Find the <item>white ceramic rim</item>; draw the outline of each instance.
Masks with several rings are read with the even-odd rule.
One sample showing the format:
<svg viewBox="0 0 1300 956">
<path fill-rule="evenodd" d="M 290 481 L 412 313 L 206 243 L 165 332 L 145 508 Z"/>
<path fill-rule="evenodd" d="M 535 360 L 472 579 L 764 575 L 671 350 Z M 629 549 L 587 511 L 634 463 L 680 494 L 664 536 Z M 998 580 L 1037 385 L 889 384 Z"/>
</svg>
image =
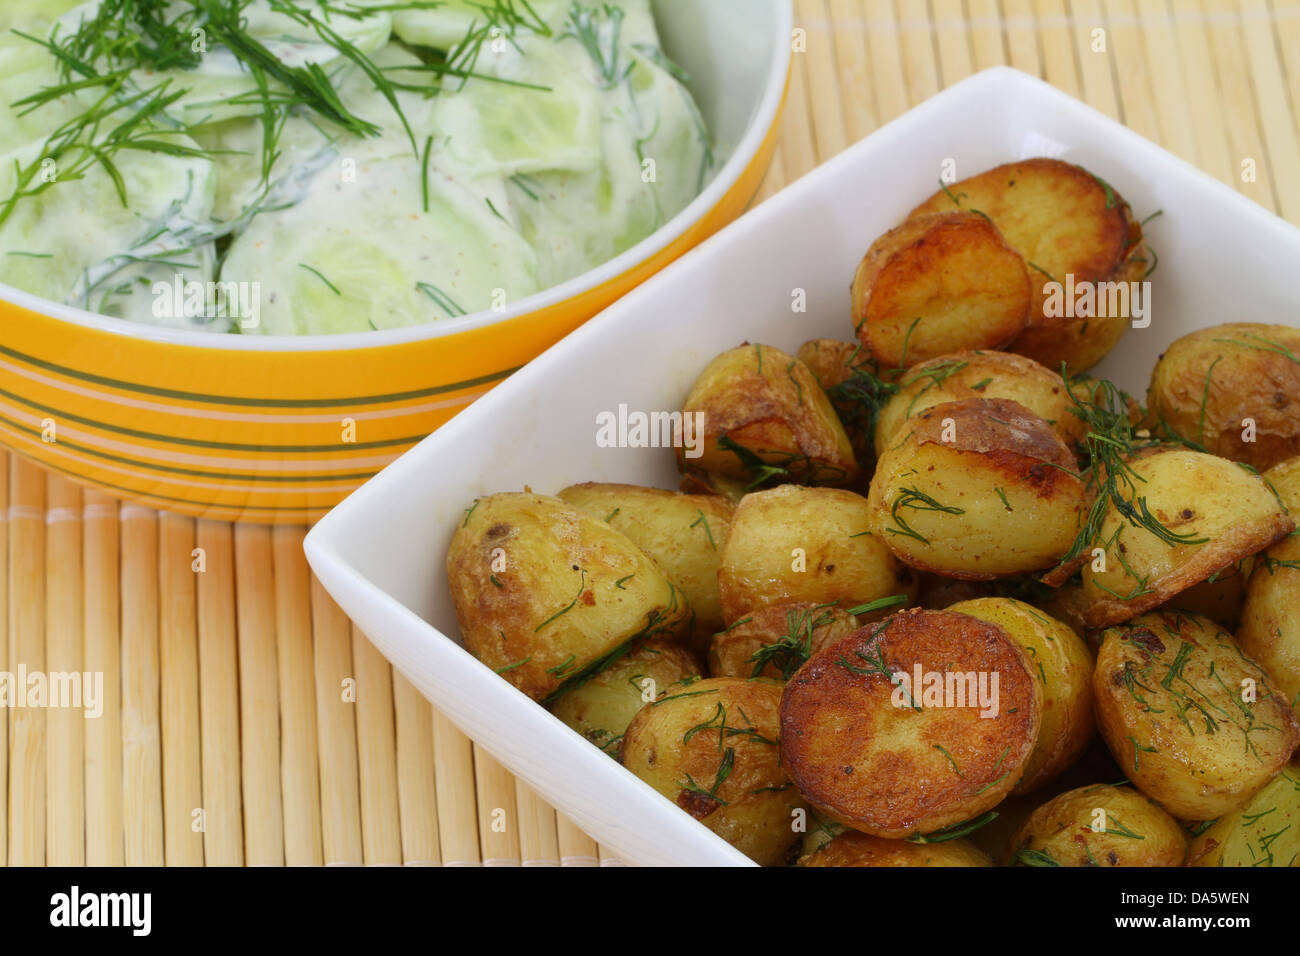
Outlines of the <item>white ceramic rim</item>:
<svg viewBox="0 0 1300 956">
<path fill-rule="evenodd" d="M 704 191 L 665 225 L 625 252 L 590 271 L 522 299 L 503 312 L 484 311 L 407 328 L 328 335 L 288 336 L 248 336 L 163 328 L 102 316 L 74 306 L 64 305 L 0 283 L 0 300 L 68 323 L 120 335 L 181 346 L 255 352 L 342 351 L 390 346 L 442 337 L 485 327 L 545 309 L 593 290 L 635 268 L 675 242 L 720 203 L 754 159 L 772 127 L 785 92 L 793 48 L 787 39 L 793 29 L 793 0 L 770 0 L 776 10 L 776 35 L 764 90 L 753 116 L 729 159 Z"/>
</svg>

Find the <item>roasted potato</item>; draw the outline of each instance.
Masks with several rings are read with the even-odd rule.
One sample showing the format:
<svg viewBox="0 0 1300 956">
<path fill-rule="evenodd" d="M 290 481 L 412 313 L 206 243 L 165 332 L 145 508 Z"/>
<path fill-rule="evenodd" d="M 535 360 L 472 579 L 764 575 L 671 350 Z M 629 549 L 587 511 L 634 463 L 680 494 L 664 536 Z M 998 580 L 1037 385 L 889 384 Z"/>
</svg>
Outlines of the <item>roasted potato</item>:
<svg viewBox="0 0 1300 956">
<path fill-rule="evenodd" d="M 988 856 L 969 842 L 960 838 L 941 842 L 927 843 L 886 839 L 854 831 L 850 831 L 837 836 L 818 849 L 801 857 L 797 865 L 807 867 L 986 867 L 994 865 Z"/>
<path fill-rule="evenodd" d="M 866 499 L 847 490 L 786 485 L 747 495 L 737 507 L 723 552 L 718 578 L 723 619 L 729 623 L 765 606 L 798 603 L 824 604 L 835 602 L 845 610 L 895 594 L 908 593 L 913 581 L 869 526 Z"/>
<path fill-rule="evenodd" d="M 859 264 L 851 287 L 852 313 L 856 335 L 872 356 L 885 368 L 902 368 L 960 349 L 998 348 L 1013 340 L 1026 327 L 1032 296 L 1030 278 L 1023 257 L 1007 243 L 989 218 L 969 212 L 947 211 L 913 217 L 875 241 Z"/>
<path fill-rule="evenodd" d="M 1151 426 L 1203 447 L 1208 452 L 1264 470 L 1300 453 L 1300 327 L 1253 323 L 1230 323 L 1197 330 L 1172 342 L 1153 369 L 1148 392 L 1148 412 Z"/>
<path fill-rule="evenodd" d="M 716 678 L 694 682 L 644 707 L 628 726 L 622 745 L 622 761 L 628 769 L 724 839 L 763 866 L 786 862 L 800 837 L 793 824 L 806 813 L 805 804 L 782 766 L 778 743 L 780 685 L 771 681 Z"/>
<path fill-rule="evenodd" d="M 930 833 L 976 817 L 1000 803 L 1023 775 L 1039 732 L 1044 699 L 1041 686 L 1020 647 L 1000 627 L 961 613 L 916 610 L 902 611 L 819 651 L 786 685 L 781 707 L 781 755 L 800 793 L 821 813 L 855 829 L 888 839 Z"/>
<path fill-rule="evenodd" d="M 893 446 L 880 457 L 868 496 L 872 526 L 899 559 L 919 570 L 961 579 L 980 580 L 1026 573 L 1047 568 L 1063 556 L 1078 534 L 1086 497 L 1073 455 L 1042 419 L 1014 401 L 1003 399 L 969 399 L 934 406 L 912 417 Z"/>
<path fill-rule="evenodd" d="M 602 520 L 623 534 L 658 563 L 685 598 L 693 613 L 691 645 L 706 651 L 712 634 L 723 626 L 718 597 L 717 572 L 734 507 L 727 499 L 712 495 L 685 495 L 659 489 L 622 484 L 585 483 L 564 488 L 557 496 L 581 511 Z"/>
<path fill-rule="evenodd" d="M 699 376 L 684 404 L 682 416 L 701 415 L 702 431 L 693 457 L 689 458 L 684 443 L 677 450 L 679 465 L 745 481 L 754 487 L 775 476 L 806 483 L 849 484 L 857 477 L 858 469 L 849 439 L 820 383 L 800 360 L 772 346 L 754 344 L 737 347 L 714 358 Z"/>
<path fill-rule="evenodd" d="M 1022 601 L 1001 597 L 964 601 L 950 606 L 948 610 L 969 615 L 1001 627 L 1029 658 L 1031 669 L 1041 684 L 1044 700 L 1041 727 L 1032 753 L 1012 792 L 1019 794 L 1031 792 L 1051 781 L 1074 762 L 1097 733 L 1092 704 L 1092 657 L 1083 641 L 1068 625 L 1049 617 Z"/>
<path fill-rule="evenodd" d="M 887 381 L 893 377 L 882 372 L 860 343 L 847 343 L 829 339 L 814 339 L 801 345 L 796 356 L 806 364 L 823 387 L 850 441 L 859 470 L 857 485 L 869 478 L 875 460 L 874 443 L 875 423 L 880 402 L 891 386 Z"/>
<path fill-rule="evenodd" d="M 957 210 L 983 213 L 996 226 L 1008 244 L 1020 253 L 1030 271 L 1032 294 L 1027 328 L 1007 346 L 1007 350 L 1025 355 L 1056 371 L 1065 362 L 1072 374 L 1084 371 L 1101 360 L 1117 344 L 1135 310 L 1128 284 L 1142 280 L 1151 267 L 1140 225 L 1127 204 L 1112 187 L 1080 167 L 1054 159 L 1036 158 L 1006 164 L 941 189 L 910 213 L 914 217 Z M 1088 310 L 1083 299 L 1065 301 L 1068 289 L 1092 290 L 1093 306 Z"/>
<path fill-rule="evenodd" d="M 1300 723 L 1263 671 L 1242 652 L 1230 635 L 1210 620 L 1180 612 L 1153 612 L 1106 631 L 1093 676 L 1098 722 L 1107 745 L 1132 782 L 1180 819 L 1209 820 L 1242 806 L 1283 768 L 1300 742 Z"/>
<path fill-rule="evenodd" d="M 670 692 L 673 684 L 703 675 L 703 664 L 693 652 L 671 640 L 656 638 L 635 649 L 579 686 L 561 695 L 550 709 L 558 718 L 606 752 L 616 756 L 624 733 L 632 718 L 647 704 Z"/>
<path fill-rule="evenodd" d="M 744 480 L 706 472 L 702 470 L 688 466 L 682 469 L 682 475 L 679 485 L 679 491 L 684 494 L 693 495 L 716 496 L 724 499 L 733 505 L 739 502 L 747 492 L 746 487 L 748 483 Z"/>
<path fill-rule="evenodd" d="M 1291 703 L 1293 708 L 1300 704 L 1300 532 L 1293 532 L 1259 556 L 1249 581 L 1237 636 L 1239 646 L 1270 675 L 1278 689 Z M 1293 517 L 1300 515 L 1300 456 L 1271 468 L 1264 475 Z"/>
<path fill-rule="evenodd" d="M 1074 403 L 1064 382 L 1059 375 L 1025 356 L 995 351 L 966 351 L 940 356 L 914 366 L 898 378 L 899 390 L 880 411 L 875 429 L 874 446 L 877 456 L 882 455 L 901 436 L 903 427 L 917 414 L 938 404 L 975 398 L 996 398 L 1013 400 L 1045 421 L 1072 452 L 1087 429 L 1083 420 L 1072 411 Z"/>
<path fill-rule="evenodd" d="M 709 652 L 709 672 L 714 677 L 764 677 L 785 681 L 815 653 L 823 647 L 855 632 L 861 625 L 857 617 L 834 605 L 794 603 L 763 607 L 739 619 L 728 628 L 714 635 Z"/>
<path fill-rule="evenodd" d="M 1238 625 L 1246 595 L 1248 578 L 1255 564 L 1255 556 L 1249 556 L 1211 575 L 1204 580 L 1173 596 L 1170 600 L 1159 606 L 1163 610 L 1184 611 L 1205 616 L 1232 632 Z"/>
<path fill-rule="evenodd" d="M 1300 765 L 1293 762 L 1263 788 L 1244 806 L 1217 819 L 1197 826 L 1191 842 L 1187 865 L 1199 867 L 1300 867 Z"/>
<path fill-rule="evenodd" d="M 859 369 L 875 367 L 870 355 L 860 343 L 828 339 L 813 339 L 802 344 L 795 355 L 812 373 L 824 390 L 829 390 L 847 380 Z"/>
<path fill-rule="evenodd" d="M 684 598 L 657 564 L 621 533 L 556 498 L 528 493 L 502 493 L 476 499 L 453 535 L 446 561 L 450 590 L 466 648 L 525 694 L 547 703 L 649 638 L 680 632 L 691 613 Z"/>
<path fill-rule="evenodd" d="M 1084 594 L 1088 602 L 1086 620 L 1090 627 L 1109 626 L 1163 604 L 1181 592 L 1285 537 L 1296 526 L 1262 478 L 1225 459 L 1172 446 L 1161 446 L 1145 450 L 1128 461 L 1134 477 L 1126 478 L 1130 491 L 1121 490 L 1133 515 L 1124 515 L 1113 500 L 1107 505 L 1090 558 L 1083 563 Z"/>
<path fill-rule="evenodd" d="M 1187 856 L 1188 839 L 1181 825 L 1154 801 L 1128 786 L 1097 784 L 1062 793 L 1034 811 L 1013 840 L 1010 864 L 1028 866 L 1117 867 L 1137 867 L 1182 866 Z"/>
</svg>

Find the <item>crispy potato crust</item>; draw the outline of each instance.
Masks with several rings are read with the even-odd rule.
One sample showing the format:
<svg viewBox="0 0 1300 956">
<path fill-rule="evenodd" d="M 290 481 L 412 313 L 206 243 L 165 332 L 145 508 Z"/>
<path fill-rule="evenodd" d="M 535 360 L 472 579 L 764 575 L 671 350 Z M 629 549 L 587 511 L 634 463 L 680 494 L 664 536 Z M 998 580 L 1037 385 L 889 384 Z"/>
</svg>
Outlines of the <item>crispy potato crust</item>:
<svg viewBox="0 0 1300 956">
<path fill-rule="evenodd" d="M 819 849 L 800 858 L 798 865 L 804 867 L 985 867 L 994 865 L 990 858 L 967 840 L 957 839 L 935 843 L 916 843 L 905 840 L 889 840 L 850 830 L 834 838 Z"/>
<path fill-rule="evenodd" d="M 1182 866 L 1187 854 L 1187 837 L 1178 822 L 1156 803 L 1131 787 L 1097 784 L 1065 792 L 1035 810 L 1012 841 L 1011 865 L 1125 867 Z"/>
<path fill-rule="evenodd" d="M 869 626 L 819 652 L 787 684 L 781 707 L 781 750 L 792 779 L 811 804 L 830 817 L 864 833 L 893 838 L 934 831 L 973 818 L 1000 803 L 1022 775 L 1039 731 L 1043 701 L 1040 685 L 1032 678 L 1023 653 L 999 626 L 949 611 L 909 610 Z M 981 709 L 969 675 L 984 682 L 984 699 L 996 705 Z M 915 668 L 928 676 L 915 688 Z"/>
<path fill-rule="evenodd" d="M 1146 794 L 1181 819 L 1193 820 L 1212 819 L 1243 805 L 1286 764 L 1300 742 L 1300 723 L 1261 668 L 1241 651 L 1229 634 L 1207 619 L 1182 613 L 1153 612 L 1106 631 L 1093 678 L 1100 730 L 1114 757 L 1130 778 Z"/>
<path fill-rule="evenodd" d="M 860 263 L 850 290 L 856 334 L 872 355 L 887 367 L 905 367 L 957 349 L 996 348 L 1009 342 L 1026 327 L 1032 295 L 1026 264 L 987 218 L 970 212 L 947 211 L 931 215 L 915 216 L 875 241 Z"/>
<path fill-rule="evenodd" d="M 785 680 L 813 654 L 825 646 L 851 634 L 861 626 L 858 618 L 837 607 L 807 603 L 792 603 L 764 607 L 744 616 L 729 628 L 714 635 L 709 653 L 710 676 L 747 678 L 758 677 Z M 757 661 L 754 657 L 767 648 L 768 656 Z"/>
</svg>

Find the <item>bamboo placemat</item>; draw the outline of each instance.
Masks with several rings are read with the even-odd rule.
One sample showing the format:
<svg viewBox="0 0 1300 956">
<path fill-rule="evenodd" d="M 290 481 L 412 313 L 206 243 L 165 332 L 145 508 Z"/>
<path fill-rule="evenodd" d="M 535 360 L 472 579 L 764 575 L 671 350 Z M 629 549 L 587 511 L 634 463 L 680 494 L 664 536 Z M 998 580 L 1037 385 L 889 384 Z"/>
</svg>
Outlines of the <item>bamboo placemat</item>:
<svg viewBox="0 0 1300 956">
<path fill-rule="evenodd" d="M 84 490 L 0 451 L 0 539 L 0 670 L 102 672 L 102 716 L 87 721 L 78 709 L 0 709 L 7 745 L 0 752 L 0 861 L 12 864 L 284 864 L 605 865 L 619 862 L 483 753 L 431 708 L 352 625 L 311 576 L 300 551 L 304 529 L 237 526 L 165 515 Z M 1004 63 L 1042 77 L 1211 173 L 1270 210 L 1300 223 L 1300 2 L 1280 0 L 797 0 L 796 56 L 782 140 L 760 200 L 925 98 L 979 69 Z"/>
</svg>

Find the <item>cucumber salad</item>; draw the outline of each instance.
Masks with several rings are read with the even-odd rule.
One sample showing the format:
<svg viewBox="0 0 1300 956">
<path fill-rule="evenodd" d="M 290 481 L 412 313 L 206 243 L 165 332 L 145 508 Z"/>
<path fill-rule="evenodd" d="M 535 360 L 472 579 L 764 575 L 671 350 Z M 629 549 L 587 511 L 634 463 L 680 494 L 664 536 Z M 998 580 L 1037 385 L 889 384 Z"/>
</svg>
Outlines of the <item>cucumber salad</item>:
<svg viewBox="0 0 1300 956">
<path fill-rule="evenodd" d="M 0 8 L 0 283 L 108 316 L 156 325 L 225 333 L 282 335 L 329 334 L 414 326 L 508 305 L 599 266 L 647 237 L 699 194 L 718 167 L 709 132 L 678 68 L 663 52 L 648 0 L 99 0 L 4 0 Z"/>
</svg>

